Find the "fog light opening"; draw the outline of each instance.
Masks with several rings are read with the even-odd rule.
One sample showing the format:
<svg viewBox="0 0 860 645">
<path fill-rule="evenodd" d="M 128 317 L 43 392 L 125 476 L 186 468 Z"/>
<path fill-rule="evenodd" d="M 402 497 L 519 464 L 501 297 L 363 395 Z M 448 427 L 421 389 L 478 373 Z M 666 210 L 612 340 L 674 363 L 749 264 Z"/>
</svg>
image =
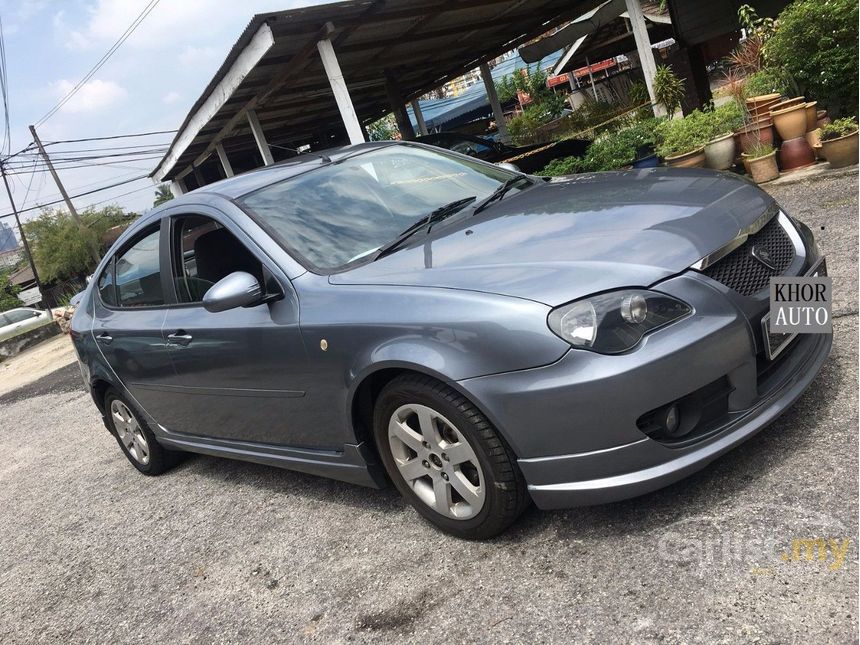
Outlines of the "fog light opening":
<svg viewBox="0 0 860 645">
<path fill-rule="evenodd" d="M 677 404 L 673 403 L 666 407 L 663 412 L 661 423 L 665 432 L 670 435 L 674 435 L 680 427 L 680 413 Z"/>
</svg>

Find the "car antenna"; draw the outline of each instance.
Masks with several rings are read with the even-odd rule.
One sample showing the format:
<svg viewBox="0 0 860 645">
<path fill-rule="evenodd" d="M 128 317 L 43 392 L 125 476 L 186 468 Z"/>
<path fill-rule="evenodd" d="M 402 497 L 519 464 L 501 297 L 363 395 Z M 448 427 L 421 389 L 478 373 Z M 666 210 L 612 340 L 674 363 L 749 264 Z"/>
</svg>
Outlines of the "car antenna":
<svg viewBox="0 0 860 645">
<path fill-rule="evenodd" d="M 301 150 L 274 144 L 267 144 L 271 148 L 277 148 L 293 152 L 298 156 L 301 155 L 308 155 L 316 157 L 320 159 L 324 163 L 331 163 L 331 159 L 325 155 L 308 151 L 301 151 Z"/>
</svg>

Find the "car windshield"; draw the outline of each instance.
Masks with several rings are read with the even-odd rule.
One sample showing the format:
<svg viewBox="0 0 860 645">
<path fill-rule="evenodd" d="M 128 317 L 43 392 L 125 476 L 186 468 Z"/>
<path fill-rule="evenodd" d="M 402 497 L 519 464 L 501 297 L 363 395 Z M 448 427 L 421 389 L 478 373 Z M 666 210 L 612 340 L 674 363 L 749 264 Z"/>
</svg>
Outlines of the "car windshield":
<svg viewBox="0 0 860 645">
<path fill-rule="evenodd" d="M 240 199 L 239 203 L 271 231 L 306 264 L 323 271 L 339 270 L 370 255 L 417 221 L 439 208 L 457 200 L 474 197 L 478 203 L 515 175 L 506 170 L 446 153 L 408 145 L 393 145 L 350 157 L 260 189 Z"/>
</svg>

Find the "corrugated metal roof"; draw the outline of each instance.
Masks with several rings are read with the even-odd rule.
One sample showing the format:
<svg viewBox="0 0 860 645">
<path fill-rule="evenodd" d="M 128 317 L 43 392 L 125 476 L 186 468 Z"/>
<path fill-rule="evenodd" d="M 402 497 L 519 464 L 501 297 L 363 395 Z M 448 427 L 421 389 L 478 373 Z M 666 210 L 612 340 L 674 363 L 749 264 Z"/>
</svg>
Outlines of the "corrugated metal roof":
<svg viewBox="0 0 860 645">
<path fill-rule="evenodd" d="M 213 155 L 215 142 L 221 140 L 237 172 L 257 165 L 255 146 L 243 112 L 251 101 L 270 143 L 292 147 L 313 141 L 326 148 L 336 142 L 344 129 L 315 45 L 329 22 L 334 29 L 330 36 L 360 121 L 365 125 L 391 111 L 385 84 L 386 71 L 397 80 L 402 98 L 407 102 L 476 67 L 481 61 L 492 59 L 599 4 L 595 0 L 353 0 L 254 16 L 182 124 L 169 155 L 153 174 L 168 180 L 187 172 L 195 162 L 208 180 L 218 178 L 218 161 Z M 222 82 L 264 25 L 271 29 L 273 42 L 254 66 L 220 102 L 216 113 L 198 125 L 193 116 L 223 87 Z"/>
</svg>

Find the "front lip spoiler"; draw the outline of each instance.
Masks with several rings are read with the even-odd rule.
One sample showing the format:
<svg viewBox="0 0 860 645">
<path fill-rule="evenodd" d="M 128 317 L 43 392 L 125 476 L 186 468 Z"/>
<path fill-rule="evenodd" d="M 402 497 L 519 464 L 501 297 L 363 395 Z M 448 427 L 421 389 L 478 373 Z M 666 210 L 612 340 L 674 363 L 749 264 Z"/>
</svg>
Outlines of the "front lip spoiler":
<svg viewBox="0 0 860 645">
<path fill-rule="evenodd" d="M 720 437 L 696 449 L 668 461 L 628 473 L 596 479 L 527 486 L 532 499 L 539 508 L 546 510 L 615 502 L 651 492 L 676 482 L 703 468 L 711 462 L 757 433 L 774 421 L 800 397 L 814 379 L 830 352 L 832 335 L 823 333 L 816 341 L 805 359 L 768 398 L 761 402 L 747 414 L 722 431 Z M 526 471 L 537 466 L 539 461 L 550 459 L 564 460 L 578 455 L 558 455 L 560 456 L 520 460 L 521 468 Z M 641 441 L 605 450 L 607 459 L 613 459 L 612 450 L 632 448 Z"/>
</svg>

